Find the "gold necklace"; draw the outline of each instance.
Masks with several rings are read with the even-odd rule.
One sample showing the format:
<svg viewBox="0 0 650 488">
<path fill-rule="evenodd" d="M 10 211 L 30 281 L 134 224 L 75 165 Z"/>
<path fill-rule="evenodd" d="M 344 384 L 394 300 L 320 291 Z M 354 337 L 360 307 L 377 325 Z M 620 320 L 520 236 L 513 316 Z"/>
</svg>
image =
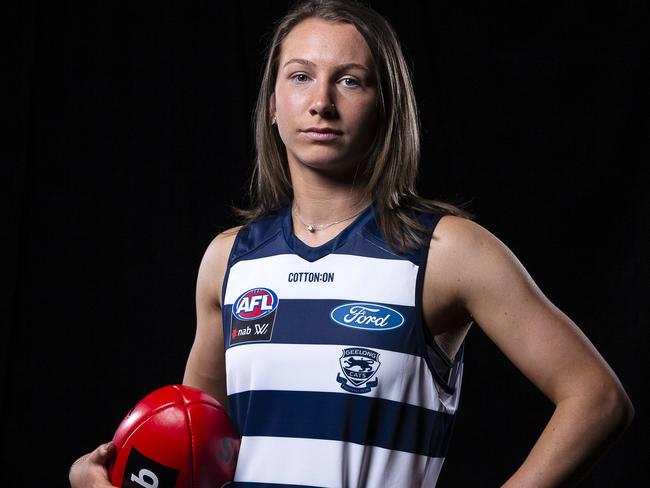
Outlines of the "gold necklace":
<svg viewBox="0 0 650 488">
<path fill-rule="evenodd" d="M 303 221 L 298 212 L 297 207 L 293 207 L 293 212 L 296 216 L 299 221 L 310 233 L 314 233 L 314 232 L 323 230 L 337 224 L 351 219 L 355 217 L 361 213 L 363 209 L 350 216 L 340 220 L 326 224 L 308 224 Z"/>
</svg>

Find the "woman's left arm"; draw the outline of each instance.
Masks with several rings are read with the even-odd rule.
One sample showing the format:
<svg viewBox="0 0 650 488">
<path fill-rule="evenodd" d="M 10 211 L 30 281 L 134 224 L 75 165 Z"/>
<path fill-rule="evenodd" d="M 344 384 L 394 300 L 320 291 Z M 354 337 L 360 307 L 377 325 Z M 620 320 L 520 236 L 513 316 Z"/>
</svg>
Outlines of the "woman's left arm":
<svg viewBox="0 0 650 488">
<path fill-rule="evenodd" d="M 616 375 L 575 323 L 547 299 L 512 252 L 492 234 L 476 223 L 456 217 L 446 217 L 440 222 L 442 238 L 440 244 L 446 248 L 445 255 L 451 258 L 444 267 L 454 273 L 453 280 L 458 299 L 484 331 L 525 376 L 529 378 L 556 406 L 554 413 L 524 462 L 506 483 L 506 487 L 545 487 L 566 486 L 575 483 L 603 449 L 629 425 L 634 413 L 631 403 Z"/>
</svg>

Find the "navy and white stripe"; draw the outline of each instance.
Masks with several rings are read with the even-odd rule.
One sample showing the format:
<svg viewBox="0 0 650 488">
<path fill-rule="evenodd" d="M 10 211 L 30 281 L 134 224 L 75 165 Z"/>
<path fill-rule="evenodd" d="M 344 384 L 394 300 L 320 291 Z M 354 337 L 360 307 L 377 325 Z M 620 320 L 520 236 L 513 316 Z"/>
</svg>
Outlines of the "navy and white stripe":
<svg viewBox="0 0 650 488">
<path fill-rule="evenodd" d="M 292 232 L 290 211 L 287 207 L 240 230 L 232 250 L 224 283 L 222 301 L 229 410 L 243 437 L 233 487 L 347 487 L 434 486 L 450 442 L 462 375 L 462 354 L 451 367 L 454 372 L 448 385 L 434 367 L 445 362 L 437 348 L 428 346 L 421 315 L 422 284 L 428 246 L 404 256 L 392 252 L 377 227 L 375 210 L 371 205 L 332 241 L 314 249 L 303 244 Z M 252 289 L 270 289 L 278 297 L 262 341 L 253 340 L 255 321 L 241 323 L 232 316 L 238 298 Z M 403 317 L 402 325 L 384 329 L 379 325 L 358 326 L 338 323 L 331 316 L 333 309 L 359 303 L 390 315 Z M 423 214 L 420 219 L 432 232 L 440 216 Z M 296 273 L 315 273 L 311 276 L 327 276 L 327 280 L 295 280 Z M 248 334 L 233 340 L 233 325 Z M 370 356 L 355 355 L 362 350 Z"/>
</svg>

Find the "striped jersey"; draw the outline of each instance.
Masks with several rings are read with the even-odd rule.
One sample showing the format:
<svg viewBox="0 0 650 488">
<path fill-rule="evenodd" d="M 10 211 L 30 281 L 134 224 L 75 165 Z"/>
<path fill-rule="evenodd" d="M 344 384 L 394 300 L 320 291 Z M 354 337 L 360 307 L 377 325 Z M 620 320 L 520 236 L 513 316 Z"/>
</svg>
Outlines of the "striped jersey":
<svg viewBox="0 0 650 488">
<path fill-rule="evenodd" d="M 371 205 L 335 238 L 319 247 L 308 247 L 293 234 L 290 206 L 241 228 L 235 240 L 224 279 L 222 305 L 229 413 L 243 437 L 233 487 L 406 487 L 435 486 L 449 443 L 462 379 L 462 350 L 451 362 L 432 339 L 422 321 L 422 289 L 428 246 L 403 255 L 392 252 L 378 227 L 376 209 Z M 429 230 L 429 238 L 441 216 L 421 213 L 420 220 Z"/>
</svg>

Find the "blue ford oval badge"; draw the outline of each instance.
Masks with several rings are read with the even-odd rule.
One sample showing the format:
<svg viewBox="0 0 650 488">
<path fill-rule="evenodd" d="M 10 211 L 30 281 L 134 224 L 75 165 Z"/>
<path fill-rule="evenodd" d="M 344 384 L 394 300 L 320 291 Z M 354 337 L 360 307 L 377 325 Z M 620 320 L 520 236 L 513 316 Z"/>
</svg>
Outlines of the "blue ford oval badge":
<svg viewBox="0 0 650 488">
<path fill-rule="evenodd" d="M 343 326 L 366 330 L 390 330 L 400 327 L 404 322 L 404 317 L 397 311 L 391 308 L 377 304 L 367 303 L 348 303 L 339 306 L 332 310 L 330 314 L 331 319 L 337 323 Z"/>
</svg>

